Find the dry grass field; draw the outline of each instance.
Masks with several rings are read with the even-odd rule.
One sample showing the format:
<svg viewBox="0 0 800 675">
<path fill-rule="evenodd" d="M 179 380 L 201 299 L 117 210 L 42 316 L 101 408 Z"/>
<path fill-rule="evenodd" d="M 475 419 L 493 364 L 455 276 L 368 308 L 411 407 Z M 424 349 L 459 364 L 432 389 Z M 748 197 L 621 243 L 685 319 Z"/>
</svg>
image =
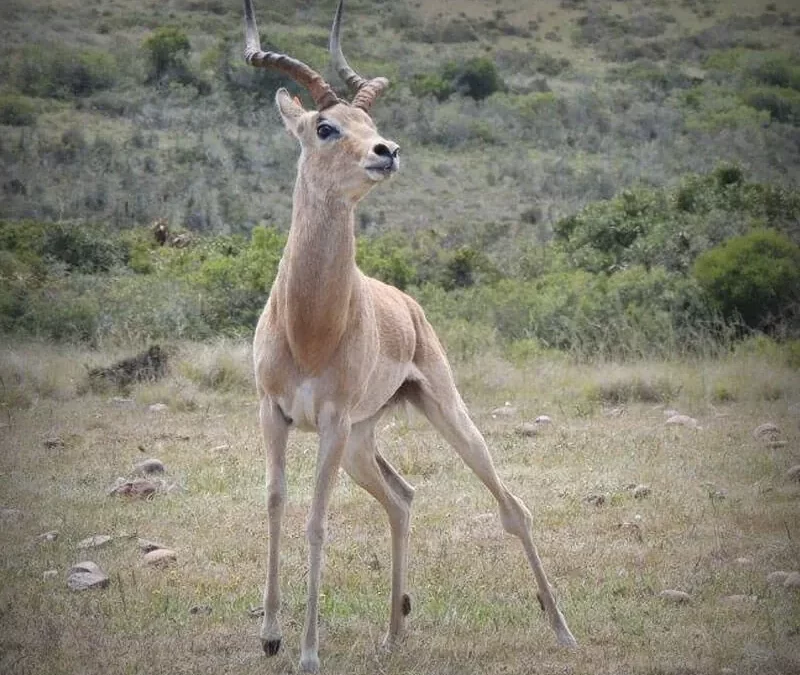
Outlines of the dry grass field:
<svg viewBox="0 0 800 675">
<path fill-rule="evenodd" d="M 462 390 L 507 482 L 531 506 L 540 553 L 580 647 L 574 654 L 559 649 L 538 607 L 532 578 L 517 542 L 502 532 L 490 496 L 419 416 L 400 410 L 384 418 L 381 449 L 417 488 L 411 540 L 410 589 L 414 601 L 408 637 L 391 655 L 378 647 L 388 618 L 389 531 L 382 510 L 344 475 L 339 481 L 332 506 L 321 615 L 322 672 L 359 674 L 698 673 L 800 673 L 800 592 L 766 582 L 769 572 L 800 570 L 800 484 L 787 478 L 786 470 L 800 462 L 800 377 L 771 356 L 741 356 L 700 362 L 577 365 L 551 358 L 516 366 L 491 355 L 455 366 Z M 106 365 L 120 354 L 33 345 L 5 346 L 0 354 L 2 413 L 0 439 L 0 673 L 193 673 L 296 673 L 305 594 L 304 522 L 315 455 L 315 436 L 295 434 L 290 440 L 289 489 L 283 556 L 285 648 L 272 660 L 262 655 L 253 608 L 259 604 L 266 564 L 264 467 L 246 344 L 173 346 L 171 374 L 161 382 L 137 385 L 129 392 L 84 392 L 85 365 Z M 118 477 L 130 477 L 135 463 L 156 456 L 167 466 L 162 481 L 174 489 L 145 500 L 108 494 Z M 75 593 L 65 585 L 69 567 L 84 559 L 96 562 L 111 578 L 108 588 Z M 136 538 L 154 540 L 178 553 L 172 566 L 146 565 Z M 695 417 L 699 427 L 665 426 L 665 408 Z M 520 436 L 518 426 L 544 414 L 553 419 L 532 437 Z M 114 537 L 102 548 L 77 551 L 76 543 L 96 533 Z M 665 588 L 686 591 L 692 601 L 675 605 L 658 596 Z M 781 430 L 769 439 L 755 440 L 752 430 L 768 421 Z M 643 484 L 652 492 L 636 499 L 631 487 Z M 586 501 L 591 495 L 603 495 L 602 505 Z M 54 542 L 37 538 L 55 529 Z"/>
</svg>

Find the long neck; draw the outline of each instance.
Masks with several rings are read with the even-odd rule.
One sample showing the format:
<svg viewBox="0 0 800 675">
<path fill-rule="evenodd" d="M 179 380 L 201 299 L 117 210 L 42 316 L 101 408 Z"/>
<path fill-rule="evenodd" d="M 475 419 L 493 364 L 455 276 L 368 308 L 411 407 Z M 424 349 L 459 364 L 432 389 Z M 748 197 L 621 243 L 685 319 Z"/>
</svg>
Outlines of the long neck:
<svg viewBox="0 0 800 675">
<path fill-rule="evenodd" d="M 295 184 L 292 224 L 285 252 L 285 306 L 289 344 L 294 356 L 300 366 L 312 373 L 323 367 L 338 346 L 347 325 L 354 285 L 358 274 L 355 261 L 354 206 L 338 198 L 314 189 L 301 170 Z"/>
</svg>

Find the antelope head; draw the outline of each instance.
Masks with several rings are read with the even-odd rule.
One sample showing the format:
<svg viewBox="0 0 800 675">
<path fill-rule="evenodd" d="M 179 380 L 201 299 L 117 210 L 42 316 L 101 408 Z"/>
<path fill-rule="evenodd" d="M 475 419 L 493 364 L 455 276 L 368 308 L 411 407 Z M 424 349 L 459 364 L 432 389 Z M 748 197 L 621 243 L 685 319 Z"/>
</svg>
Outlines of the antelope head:
<svg viewBox="0 0 800 675">
<path fill-rule="evenodd" d="M 317 110 L 306 110 L 298 99 L 292 97 L 286 89 L 278 89 L 276 103 L 286 128 L 300 142 L 301 152 L 298 168 L 299 180 L 304 182 L 306 187 L 331 198 L 343 198 L 353 203 L 363 198 L 374 185 L 387 179 L 399 169 L 399 145 L 381 136 L 369 114 L 372 104 L 388 85 L 387 78 L 364 79 L 348 65 L 342 52 L 339 39 L 343 4 L 343 0 L 339 2 L 330 35 L 330 51 L 335 69 L 346 83 L 353 96 L 350 102 L 340 99 L 321 75 L 304 63 L 283 54 L 262 51 L 251 0 L 244 0 L 245 15 L 246 61 L 256 67 L 278 69 L 309 90 Z"/>
</svg>

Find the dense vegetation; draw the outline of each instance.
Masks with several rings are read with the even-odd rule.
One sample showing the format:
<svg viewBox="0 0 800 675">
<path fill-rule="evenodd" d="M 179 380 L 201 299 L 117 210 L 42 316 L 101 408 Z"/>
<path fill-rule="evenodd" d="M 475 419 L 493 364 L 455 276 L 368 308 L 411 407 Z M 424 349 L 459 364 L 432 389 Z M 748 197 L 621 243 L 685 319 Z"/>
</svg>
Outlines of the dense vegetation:
<svg viewBox="0 0 800 675">
<path fill-rule="evenodd" d="M 394 86 L 375 109 L 377 124 L 405 147 L 406 164 L 393 184 L 372 194 L 359 211 L 359 262 L 364 270 L 418 296 L 455 354 L 466 357 L 494 342 L 518 357 L 548 349 L 617 357 L 702 350 L 754 330 L 789 340 L 800 332 L 800 194 L 796 188 L 800 156 L 800 16 L 777 3 L 753 3 L 752 15 L 741 16 L 714 2 L 661 3 L 657 9 L 635 3 L 546 2 L 534 10 L 499 7 L 487 15 L 469 4 L 459 8 L 352 0 L 348 3 L 347 56 L 367 74 L 387 74 Z M 296 149 L 275 118 L 270 98 L 283 77 L 247 68 L 241 58 L 239 5 L 212 1 L 155 5 L 144 15 L 132 3 L 101 11 L 59 0 L 41 0 L 33 10 L 11 2 L 0 10 L 7 26 L 0 70 L 0 153 L 3 196 L 0 211 L 0 330 L 6 333 L 90 342 L 247 335 L 252 329 L 274 276 L 289 219 Z M 332 1 L 314 3 L 277 2 L 257 9 L 265 43 L 320 66 L 328 61 L 325 48 Z M 149 224 L 158 217 L 192 238 L 188 247 L 157 246 Z M 20 39 L 34 19 L 45 27 L 37 41 Z M 57 27 L 46 17 L 54 10 L 63 16 Z"/>
</svg>

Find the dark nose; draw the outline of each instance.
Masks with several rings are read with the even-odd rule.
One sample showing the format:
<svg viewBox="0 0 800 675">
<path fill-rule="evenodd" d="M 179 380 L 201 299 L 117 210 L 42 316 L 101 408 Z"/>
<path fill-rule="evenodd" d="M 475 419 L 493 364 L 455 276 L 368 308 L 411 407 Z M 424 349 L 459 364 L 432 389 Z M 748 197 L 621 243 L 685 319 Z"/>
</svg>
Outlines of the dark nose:
<svg viewBox="0 0 800 675">
<path fill-rule="evenodd" d="M 393 159 L 397 158 L 399 151 L 399 146 L 394 145 L 393 149 L 390 149 L 385 143 L 379 143 L 374 146 L 373 151 L 377 156 L 382 157 Z"/>
</svg>

